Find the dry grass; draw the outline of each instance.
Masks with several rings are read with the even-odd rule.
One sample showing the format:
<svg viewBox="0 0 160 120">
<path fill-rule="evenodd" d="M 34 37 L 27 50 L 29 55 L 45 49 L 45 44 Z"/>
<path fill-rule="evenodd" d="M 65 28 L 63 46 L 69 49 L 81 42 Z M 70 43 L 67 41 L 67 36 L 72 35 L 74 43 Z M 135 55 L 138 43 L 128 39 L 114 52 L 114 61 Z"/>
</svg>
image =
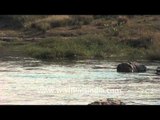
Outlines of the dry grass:
<svg viewBox="0 0 160 120">
<path fill-rule="evenodd" d="M 61 57 L 71 56 L 75 54 L 81 55 L 85 57 L 99 57 L 106 58 L 109 54 L 126 56 L 128 58 L 135 59 L 140 56 L 148 56 L 147 59 L 160 59 L 159 54 L 160 48 L 159 50 L 160 42 L 160 16 L 121 16 L 123 15 L 117 16 L 95 16 L 89 15 L 91 16 L 81 15 L 60 15 L 38 16 L 31 16 L 21 16 L 16 19 L 17 16 L 14 16 L 14 22 L 10 24 L 13 25 L 17 22 L 20 22 L 21 28 L 13 29 L 9 28 L 1 29 L 0 36 L 13 36 L 26 35 L 30 37 L 32 35 L 36 37 L 42 36 L 49 37 L 57 37 L 57 40 L 63 39 L 66 41 L 57 41 L 53 43 L 51 42 L 53 44 L 59 45 L 59 48 L 53 49 L 52 48 L 45 50 L 45 45 L 43 48 L 32 45 L 28 46 L 32 48 L 31 51 L 33 50 L 37 53 L 31 55 L 35 56 L 41 56 L 41 52 L 43 57 L 52 57 L 57 55 L 56 53 L 60 54 Z M 133 38 L 152 38 L 154 44 L 145 49 L 129 48 L 131 46 L 121 45 L 115 42 L 120 41 L 123 39 L 127 40 Z M 72 49 L 65 48 L 65 44 L 69 45 L 69 43 L 80 48 L 76 51 L 74 46 L 72 51 Z M 88 43 L 93 45 L 88 47 L 84 44 L 89 40 L 96 44 Z M 101 41 L 104 45 L 101 46 L 97 40 Z M 79 40 L 83 41 L 82 43 L 76 42 Z M 45 53 L 49 54 L 49 56 L 44 56 Z M 50 44 L 44 43 L 47 47 Z M 4 18 L 2 23 L 5 22 Z M 115 46 L 113 43 L 114 40 Z M 57 50 L 56 52 L 53 50 Z M 38 50 L 40 53 L 38 54 Z M 116 52 L 119 51 L 119 53 Z"/>
</svg>

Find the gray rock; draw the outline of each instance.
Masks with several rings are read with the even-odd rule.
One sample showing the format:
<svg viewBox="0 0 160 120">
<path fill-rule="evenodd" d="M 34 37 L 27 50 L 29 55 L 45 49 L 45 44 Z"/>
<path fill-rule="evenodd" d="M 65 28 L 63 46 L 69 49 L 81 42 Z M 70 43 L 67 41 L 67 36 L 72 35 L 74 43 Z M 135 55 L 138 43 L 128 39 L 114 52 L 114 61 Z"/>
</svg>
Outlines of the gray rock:
<svg viewBox="0 0 160 120">
<path fill-rule="evenodd" d="M 113 99 L 109 98 L 108 99 L 100 100 L 93 102 L 87 105 L 124 105 L 126 104 L 121 101 L 117 99 Z"/>
<path fill-rule="evenodd" d="M 157 75 L 160 75 L 160 67 L 157 67 L 156 72 Z"/>
<path fill-rule="evenodd" d="M 125 63 L 122 63 L 117 66 L 117 72 L 146 72 L 147 69 L 145 65 L 142 65 L 138 63 L 134 62 L 129 62 Z"/>
<path fill-rule="evenodd" d="M 145 65 L 137 65 L 139 66 L 135 66 L 137 67 L 137 71 L 140 72 L 146 72 L 147 69 Z"/>
</svg>

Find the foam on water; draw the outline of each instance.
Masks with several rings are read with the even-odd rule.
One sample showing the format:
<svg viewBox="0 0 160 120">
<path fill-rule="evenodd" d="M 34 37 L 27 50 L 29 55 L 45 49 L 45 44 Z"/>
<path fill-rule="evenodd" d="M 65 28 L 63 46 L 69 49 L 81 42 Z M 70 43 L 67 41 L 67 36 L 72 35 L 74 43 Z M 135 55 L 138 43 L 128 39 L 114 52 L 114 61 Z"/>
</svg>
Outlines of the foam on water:
<svg viewBox="0 0 160 120">
<path fill-rule="evenodd" d="M 128 104 L 160 104 L 160 77 L 155 75 L 154 69 L 160 64 L 156 62 L 154 63 L 145 63 L 149 70 L 145 73 L 116 73 L 116 66 L 121 62 L 97 61 L 77 61 L 76 63 L 68 64 L 46 63 L 32 59 L 20 59 L 18 58 L 14 60 L 0 60 L 0 104 L 87 104 L 96 100 L 107 98 L 117 98 L 122 100 Z M 95 66 L 102 66 L 102 68 L 94 69 Z"/>
</svg>

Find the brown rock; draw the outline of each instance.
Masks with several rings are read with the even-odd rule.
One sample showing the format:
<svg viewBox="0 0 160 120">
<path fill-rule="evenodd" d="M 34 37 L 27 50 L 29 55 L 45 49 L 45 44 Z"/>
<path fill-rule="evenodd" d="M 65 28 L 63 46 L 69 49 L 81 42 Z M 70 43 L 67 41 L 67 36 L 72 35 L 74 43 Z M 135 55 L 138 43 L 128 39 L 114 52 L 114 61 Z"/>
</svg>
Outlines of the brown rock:
<svg viewBox="0 0 160 120">
<path fill-rule="evenodd" d="M 124 105 L 126 104 L 121 101 L 117 99 L 113 99 L 109 98 L 108 99 L 96 101 L 89 104 L 87 105 Z"/>
</svg>

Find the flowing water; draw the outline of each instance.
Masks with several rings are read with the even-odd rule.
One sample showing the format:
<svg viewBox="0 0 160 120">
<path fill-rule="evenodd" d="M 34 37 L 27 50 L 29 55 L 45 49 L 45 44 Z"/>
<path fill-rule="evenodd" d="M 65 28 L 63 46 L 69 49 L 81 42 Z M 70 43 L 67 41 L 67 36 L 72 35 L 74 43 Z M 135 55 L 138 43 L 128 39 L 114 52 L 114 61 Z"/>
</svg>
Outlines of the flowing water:
<svg viewBox="0 0 160 120">
<path fill-rule="evenodd" d="M 9 57 L 11 58 L 6 58 L 0 59 L 0 104 L 3 104 L 34 105 L 32 104 L 41 105 L 86 105 L 92 102 L 100 99 L 111 98 L 115 98 L 119 99 L 123 101 L 129 105 L 141 105 L 145 104 L 150 105 L 160 105 L 160 76 L 155 74 L 155 70 L 160 64 L 160 62 L 147 62 L 143 61 L 142 63 L 146 65 L 148 69 L 146 73 L 116 73 L 116 66 L 122 62 L 118 61 L 117 62 L 109 61 L 105 61 L 91 60 L 68 62 L 59 63 L 53 62 L 44 62 L 36 60 L 29 58 L 15 58 Z"/>
</svg>

